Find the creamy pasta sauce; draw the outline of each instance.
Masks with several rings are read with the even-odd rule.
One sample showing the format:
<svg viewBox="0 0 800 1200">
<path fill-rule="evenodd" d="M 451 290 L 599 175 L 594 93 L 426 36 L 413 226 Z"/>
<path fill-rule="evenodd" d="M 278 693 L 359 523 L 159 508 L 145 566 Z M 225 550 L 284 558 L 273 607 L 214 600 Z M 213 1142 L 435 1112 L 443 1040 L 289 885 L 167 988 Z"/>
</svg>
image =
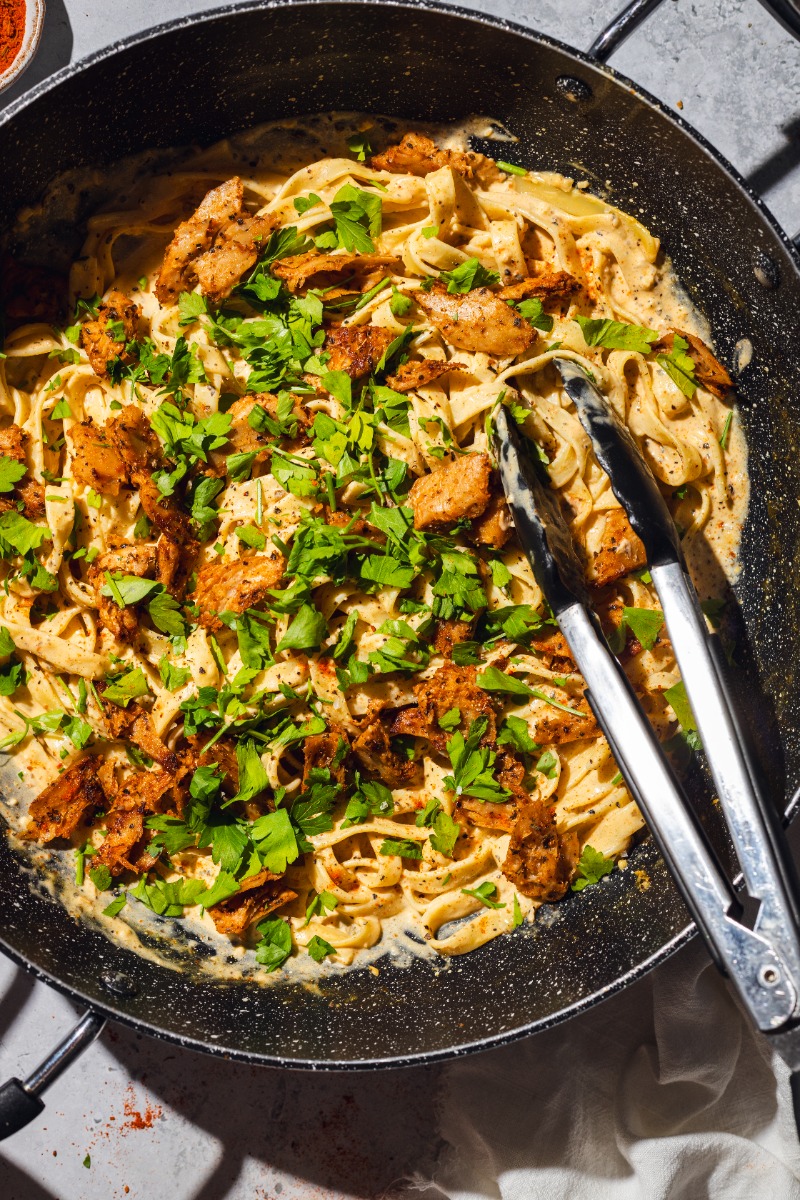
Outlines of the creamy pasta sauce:
<svg viewBox="0 0 800 1200">
<path fill-rule="evenodd" d="M 547 610 L 529 564 L 512 536 L 481 543 L 477 515 L 452 516 L 444 550 L 413 484 L 455 463 L 464 471 L 490 451 L 486 422 L 500 396 L 544 459 L 591 573 L 609 553 L 609 515 L 619 508 L 551 361 L 571 357 L 590 372 L 635 437 L 669 500 L 701 599 L 720 602 L 736 574 L 738 542 L 747 506 L 746 450 L 730 401 L 704 385 L 700 366 L 670 371 L 670 347 L 657 341 L 675 329 L 708 343 L 709 333 L 646 228 L 591 194 L 582 180 L 484 167 L 463 173 L 446 162 L 425 174 L 370 164 L 370 155 L 398 142 L 409 125 L 353 113 L 268 125 L 150 169 L 120 167 L 113 191 L 89 218 L 83 249 L 70 268 L 71 301 L 120 292 L 138 307 L 136 351 L 118 353 L 119 367 L 98 374 L 81 331 L 34 320 L 10 330 L 0 363 L 2 417 L 24 431 L 30 476 L 44 485 L 46 539 L 33 557 L 56 584 L 42 593 L 10 552 L 0 615 L 28 681 L 0 700 L 0 735 L 13 742 L 4 775 L 3 812 L 13 832 L 25 828 L 29 802 L 85 747 L 105 760 L 104 786 L 110 814 L 125 778 L 162 769 L 132 736 L 111 737 L 103 687 L 140 671 L 144 688 L 133 696 L 163 747 L 180 753 L 186 712 L 202 687 L 218 693 L 237 679 L 236 703 L 224 720 L 199 726 L 201 741 L 220 733 L 253 749 L 238 765 L 242 827 L 281 809 L 294 815 L 285 885 L 292 895 L 269 919 L 289 921 L 292 954 L 273 975 L 252 927 L 227 936 L 193 896 L 161 916 L 129 870 L 93 882 L 91 861 L 103 861 L 104 819 L 79 821 L 69 849 L 23 844 L 40 877 L 74 913 L 101 923 L 111 937 L 153 956 L 182 923 L 216 951 L 195 964 L 203 972 L 268 980 L 372 963 L 389 950 L 398 962 L 464 953 L 534 917 L 543 895 L 508 866 L 513 829 L 486 823 L 479 796 L 453 793 L 455 735 L 471 732 L 459 708 L 433 735 L 392 733 L 453 660 L 484 681 L 502 675 L 505 691 L 487 689 L 501 741 L 484 741 L 497 808 L 519 797 L 497 797 L 503 753 L 526 771 L 522 789 L 553 816 L 562 847 L 574 847 L 571 879 L 580 880 L 586 850 L 620 863 L 644 822 L 582 700 L 582 681 L 565 655 L 542 652 L 541 642 L 504 625 L 510 608 L 547 620 Z M 225 437 L 200 460 L 184 453 L 188 475 L 168 480 L 182 461 L 155 419 L 166 462 L 152 474 L 163 494 L 195 497 L 198 477 L 220 483 L 191 508 L 196 549 L 186 590 L 174 589 L 183 635 L 152 618 L 152 599 L 171 593 L 150 570 L 151 589 L 137 607 L 134 633 L 119 637 L 103 616 L 94 561 L 122 544 L 156 549 L 161 529 L 146 519 L 142 487 L 91 487 L 77 469 L 80 426 L 103 430 L 131 405 L 153 419 L 167 402 L 205 422 L 244 399 L 282 392 L 295 395 L 306 424 L 265 429 L 269 452 L 232 467 Z M 298 241 L 281 266 L 306 253 L 347 254 L 346 197 L 355 194 L 356 251 L 384 257 L 384 265 L 353 283 L 335 273 L 290 294 L 313 335 L 302 369 L 276 385 L 243 333 L 271 309 L 270 274 L 254 309 L 238 291 L 216 304 L 196 281 L 164 300 L 164 249 L 204 195 L 233 177 L 241 177 L 247 214 L 269 217 L 273 231 L 294 228 Z M 307 574 L 303 604 L 323 625 L 314 636 L 297 634 L 299 604 L 269 607 L 298 574 L 289 571 L 253 604 L 270 615 L 267 650 L 254 649 L 236 622 L 204 619 L 200 582 L 210 566 L 269 559 L 285 564 L 304 532 L 309 546 L 320 545 L 322 514 L 335 505 L 357 556 L 362 536 L 392 545 L 391 534 L 369 518 L 372 506 L 412 515 L 384 579 L 367 568 Z M 676 735 L 678 715 L 664 695 L 680 680 L 669 640 L 657 626 L 658 604 L 642 561 L 595 590 L 601 620 L 612 633 L 624 612 L 657 614 L 649 624 L 634 616 L 619 632 L 627 673 L 662 739 Z M 317 829 L 296 824 L 304 762 L 302 729 L 317 737 L 328 728 L 341 730 L 356 766 Z M 360 373 L 324 360 L 332 328 L 382 331 L 384 350 L 405 335 L 393 361 Z M 525 347 L 471 348 L 470 303 L 490 305 L 486 291 L 514 302 Z M 140 879 L 216 884 L 222 851 L 213 843 L 164 851 Z M 357 748 L 363 731 L 383 721 L 392 754 L 415 764 L 392 781 Z M 423 130 L 441 151 L 463 152 L 472 133 L 501 138 L 499 158 L 513 143 L 494 123 L 476 119 L 466 127 Z M 471 582 L 481 593 L 473 607 L 443 606 L 448 553 L 484 563 L 474 577 L 459 559 L 457 592 Z M 402 356 L 443 366 L 438 376 L 401 391 Z M 557 295 L 508 291 L 538 274 L 571 279 Z M 41 210 L 22 213 L 19 234 L 27 237 L 58 204 L 57 185 Z M 446 621 L 468 625 L 467 652 L 437 641 Z M 645 331 L 645 345 L 597 326 L 602 319 Z M 262 848 L 275 875 L 277 823 L 267 821 Z M 370 373 L 377 388 L 355 425 L 358 392 Z M 265 865 L 240 859 L 228 874 L 240 883 Z M 418 530 L 428 560 L 402 559 Z M 75 884 L 75 847 L 88 846 L 82 883 Z M 171 369 L 143 367 L 145 342 Z M 257 793 L 242 798 L 246 771 L 256 771 Z M 552 734 L 558 720 L 584 731 L 573 737 Z M 29 723 L 60 710 L 54 729 Z M 226 327 L 219 308 L 245 323 Z M 96 320 L 95 305 L 72 325 Z M 121 598 L 107 582 L 107 607 Z"/>
</svg>

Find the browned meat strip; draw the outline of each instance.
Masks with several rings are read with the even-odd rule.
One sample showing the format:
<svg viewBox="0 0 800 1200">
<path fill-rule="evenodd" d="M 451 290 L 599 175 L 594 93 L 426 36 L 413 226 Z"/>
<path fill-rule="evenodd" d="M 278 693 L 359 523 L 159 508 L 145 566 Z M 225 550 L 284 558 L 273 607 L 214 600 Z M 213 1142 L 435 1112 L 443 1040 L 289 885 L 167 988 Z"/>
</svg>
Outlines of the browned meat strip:
<svg viewBox="0 0 800 1200">
<path fill-rule="evenodd" d="M 216 632 L 224 627 L 215 614 L 228 611 L 240 613 L 262 601 L 271 589 L 276 587 L 283 576 L 285 562 L 282 556 L 276 553 L 274 557 L 259 554 L 238 561 L 209 563 L 202 567 L 198 575 L 194 599 L 200 610 L 200 623 L 206 628 Z"/>
<path fill-rule="evenodd" d="M 26 463 L 26 447 L 28 436 L 17 424 L 11 424 L 0 431 L 0 454 L 22 463 Z"/>
<path fill-rule="evenodd" d="M 57 838 L 69 838 L 88 813 L 105 807 L 106 795 L 97 774 L 102 758 L 97 755 L 86 755 L 74 762 L 33 800 L 29 812 L 29 823 L 22 836 L 26 839 L 47 843 Z"/>
<path fill-rule="evenodd" d="M 563 897 L 573 876 L 579 853 L 578 839 L 574 833 L 559 835 L 556 826 L 554 809 L 536 797 L 530 797 L 517 804 L 517 816 L 507 855 L 502 865 L 503 874 L 523 895 L 542 902 L 552 902 Z"/>
<path fill-rule="evenodd" d="M 136 303 L 120 291 L 113 289 L 99 306 L 96 318 L 86 321 L 81 327 L 81 344 L 96 375 L 103 377 L 108 375 L 109 366 L 114 359 L 119 358 L 124 362 L 131 362 L 131 356 L 125 351 L 126 343 L 135 338 L 141 311 Z"/>
<path fill-rule="evenodd" d="M 694 360 L 696 381 L 703 387 L 719 398 L 724 398 L 728 391 L 734 387 L 733 381 L 725 367 L 721 364 L 701 339 L 689 333 L 675 329 L 662 337 L 652 348 L 654 352 L 668 354 L 672 352 L 676 335 L 684 339 L 689 345 L 688 355 Z"/>
<path fill-rule="evenodd" d="M 125 465 L 127 474 L 132 478 L 133 474 L 140 471 L 149 471 L 163 465 L 163 454 L 161 444 L 146 415 L 137 405 L 131 404 L 124 407 L 117 415 L 107 422 L 105 429 L 106 435 L 121 457 Z"/>
<path fill-rule="evenodd" d="M 326 524 L 342 528 L 349 526 L 352 533 L 361 534 L 367 526 L 367 522 L 353 511 L 346 509 L 331 510 L 328 505 L 323 505 L 323 513 Z"/>
<path fill-rule="evenodd" d="M 119 641 L 132 642 L 137 635 L 141 619 L 139 606 L 131 605 L 120 608 L 112 597 L 102 595 L 102 588 L 107 584 L 106 573 L 118 573 L 153 579 L 156 568 L 156 552 L 151 546 L 123 543 L 99 555 L 92 564 L 89 573 L 89 580 L 94 586 L 99 619 L 102 626 L 113 634 Z"/>
<path fill-rule="evenodd" d="M 144 819 L 149 809 L 134 796 L 126 795 L 123 799 L 116 801 L 105 819 L 106 835 L 93 860 L 95 865 L 105 865 L 115 877 L 127 870 L 136 871 L 135 863 L 138 856 L 134 852 L 145 837 Z"/>
<path fill-rule="evenodd" d="M 239 177 L 233 177 L 207 193 L 192 216 L 178 226 L 172 239 L 166 249 L 155 290 L 159 302 L 164 305 L 176 303 L 178 294 L 191 288 L 195 280 L 194 264 L 198 256 L 211 249 L 217 235 L 227 223 L 243 212 L 243 185 Z"/>
<path fill-rule="evenodd" d="M 546 706 L 533 717 L 534 727 L 533 735 L 536 741 L 543 744 L 561 744 L 598 736 L 598 728 L 596 720 L 585 699 L 577 701 L 569 697 L 568 706 L 581 714 L 577 716 L 550 705 Z M 550 695 L 550 689 L 546 687 L 541 689 L 546 694 Z M 555 696 L 561 703 L 565 702 L 563 697 Z"/>
<path fill-rule="evenodd" d="M 437 752 L 444 754 L 451 733 L 440 729 L 439 720 L 453 708 L 458 708 L 461 716 L 460 730 L 466 734 L 475 719 L 486 716 L 488 723 L 482 744 L 493 745 L 496 737 L 497 710 L 491 696 L 476 684 L 476 668 L 472 666 L 459 667 L 448 661 L 432 677 L 417 684 L 414 689 L 418 706 L 403 709 L 395 714 L 390 725 L 390 735 L 395 736 L 403 734 L 426 737 Z"/>
<path fill-rule="evenodd" d="M 518 301 L 530 298 L 537 298 L 543 300 L 562 300 L 571 296 L 580 286 L 579 281 L 567 272 L 549 270 L 540 274 L 524 279 L 517 283 L 504 287 L 499 294 L 503 300 L 511 300 Z"/>
<path fill-rule="evenodd" d="M 531 324 L 497 294 L 488 288 L 477 288 L 464 294 L 450 294 L 442 283 L 436 283 L 428 293 L 421 290 L 415 295 L 416 301 L 449 344 L 458 349 L 485 353 L 492 356 L 513 358 L 523 353 L 534 340 L 535 332 Z"/>
<path fill-rule="evenodd" d="M 361 764 L 371 775 L 375 775 L 390 788 L 413 787 L 422 781 L 423 771 L 421 763 L 409 760 L 394 749 L 391 744 L 389 728 L 378 716 L 371 719 L 364 730 L 358 735 L 353 744 L 353 752 Z"/>
<path fill-rule="evenodd" d="M 327 290 L 342 282 L 342 277 L 355 277 L 358 291 L 370 281 L 364 277 L 376 274 L 401 274 L 404 268 L 402 260 L 393 256 L 374 254 L 324 254 L 313 252 L 288 257 L 275 262 L 271 268 L 273 275 L 282 280 L 291 292 L 300 293 L 309 288 Z"/>
<path fill-rule="evenodd" d="M 17 500 L 22 502 L 23 507 L 22 511 L 24 516 L 28 519 L 35 522 L 44 518 L 46 510 L 44 486 L 36 480 L 28 479 L 22 481 L 16 485 L 12 494 Z M 8 500 L 0 501 L 0 509 L 8 505 Z"/>
<path fill-rule="evenodd" d="M 433 644 L 435 650 L 446 657 L 451 657 L 453 646 L 471 640 L 474 625 L 470 622 L 455 620 L 439 620 L 437 624 Z"/>
<path fill-rule="evenodd" d="M 420 530 L 446 531 L 462 518 L 473 519 L 483 516 L 491 497 L 491 462 L 486 453 L 464 455 L 416 480 L 410 491 L 408 499 L 414 513 L 414 527 Z"/>
<path fill-rule="evenodd" d="M 120 486 L 127 481 L 128 473 L 124 462 L 105 429 L 96 427 L 90 419 L 69 429 L 68 437 L 72 447 L 72 475 L 76 481 L 102 495 L 116 497 L 119 493 Z"/>
<path fill-rule="evenodd" d="M 592 558 L 586 568 L 586 578 L 595 588 L 601 588 L 646 565 L 646 552 L 643 544 L 632 528 L 626 514 L 622 508 L 617 507 L 609 510 L 606 517 L 601 539 L 601 548 Z"/>
<path fill-rule="evenodd" d="M 331 774 L 331 780 L 343 786 L 347 779 L 349 754 L 349 739 L 346 731 L 338 725 L 333 724 L 325 734 L 307 736 L 303 744 L 304 761 L 303 786 L 307 786 L 311 772 L 315 769 L 328 769 Z"/>
<path fill-rule="evenodd" d="M 474 798 L 461 796 L 456 805 L 455 816 L 464 818 L 471 824 L 479 828 L 508 833 L 514 829 L 517 813 L 517 808 L 513 801 L 506 803 L 483 802 Z"/>
<path fill-rule="evenodd" d="M 286 887 L 283 877 L 263 870 L 257 874 L 242 880 L 239 893 L 208 909 L 218 932 L 232 938 L 242 936 L 249 926 L 297 897 L 297 893 Z"/>
<path fill-rule="evenodd" d="M 101 684 L 98 689 L 103 705 L 104 720 L 111 738 L 133 742 L 167 772 L 174 776 L 179 772 L 180 761 L 176 753 L 168 748 L 157 734 L 149 713 L 136 703 L 130 703 L 126 709 L 102 699 L 104 689 Z"/>
<path fill-rule="evenodd" d="M 30 520 L 37 521 L 44 517 L 46 509 L 44 487 L 36 480 L 22 478 L 14 487 L 11 493 L 0 496 L 0 512 L 8 511 L 21 501 L 23 506 L 23 515 Z M 27 466 L 25 447 L 29 436 L 18 426 L 13 424 L 0 431 L 0 454 L 13 459 Z"/>
<path fill-rule="evenodd" d="M 480 154 L 438 148 L 430 138 L 422 134 L 407 132 L 399 143 L 372 157 L 371 164 L 375 169 L 422 177 L 445 166 L 450 166 L 467 180 L 476 181 L 484 187 L 501 180 L 505 177 L 491 160 Z"/>
<path fill-rule="evenodd" d="M 494 487 L 484 514 L 473 521 L 471 536 L 477 544 L 498 550 L 503 548 L 512 536 L 514 528 L 512 516 L 504 495 Z"/>
<path fill-rule="evenodd" d="M 148 472 L 136 472 L 132 480 L 138 488 L 142 508 L 149 521 L 160 531 L 182 545 L 185 554 L 190 557 L 198 548 L 197 542 L 192 539 L 188 515 L 179 508 L 173 497 L 165 497 Z"/>
<path fill-rule="evenodd" d="M 250 216 L 241 213 L 227 223 L 218 233 L 211 248 L 198 256 L 195 260 L 193 266 L 203 294 L 217 304 L 227 297 L 245 273 L 254 266 L 272 230 L 277 225 L 276 218 L 269 216 Z"/>
<path fill-rule="evenodd" d="M 563 634 L 552 626 L 545 626 L 533 635 L 531 642 L 531 648 L 539 656 L 544 659 L 546 666 L 555 673 L 559 675 L 568 675 L 576 670 L 568 644 Z"/>
<path fill-rule="evenodd" d="M 327 331 L 324 349 L 331 355 L 326 367 L 330 371 L 343 371 L 352 378 L 356 379 L 374 370 L 385 351 L 395 337 L 391 331 L 370 325 L 362 326 L 342 326 Z"/>
<path fill-rule="evenodd" d="M 235 743 L 227 738 L 222 738 L 215 742 L 210 748 L 206 749 L 200 738 L 195 736 L 189 739 L 190 744 L 197 755 L 197 766 L 216 764 L 219 772 L 223 775 L 222 789 L 229 795 L 234 795 L 239 789 L 239 770 Z"/>
<path fill-rule="evenodd" d="M 403 394 L 428 385 L 455 369 L 459 369 L 460 364 L 431 359 L 404 362 L 398 369 L 395 375 L 387 377 L 387 385 L 395 391 Z"/>
<path fill-rule="evenodd" d="M 0 262 L 0 303 L 8 330 L 30 322 L 60 323 L 66 308 L 68 282 L 67 277 L 42 267 L 19 262 L 10 256 L 4 256 Z"/>
<path fill-rule="evenodd" d="M 271 445 L 275 439 L 273 434 L 255 429 L 249 422 L 250 415 L 256 407 L 261 407 L 271 418 L 276 419 L 278 408 L 278 398 L 268 393 L 256 395 L 247 395 L 235 401 L 228 411 L 233 420 L 228 435 L 230 448 L 226 448 L 226 454 L 255 452 L 257 456 L 253 465 L 257 466 L 266 461 L 271 453 Z M 296 397 L 292 414 L 298 425 L 298 436 L 285 444 L 289 450 L 307 440 L 305 432 L 309 424 L 309 415 Z M 220 464 L 224 462 L 225 456 L 219 455 Z"/>
</svg>

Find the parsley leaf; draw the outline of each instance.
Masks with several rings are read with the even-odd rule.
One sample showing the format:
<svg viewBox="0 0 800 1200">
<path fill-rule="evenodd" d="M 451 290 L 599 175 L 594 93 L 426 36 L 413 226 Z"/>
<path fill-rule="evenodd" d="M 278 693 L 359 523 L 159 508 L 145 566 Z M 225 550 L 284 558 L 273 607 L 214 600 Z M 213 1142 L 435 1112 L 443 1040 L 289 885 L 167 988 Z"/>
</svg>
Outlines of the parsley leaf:
<svg viewBox="0 0 800 1200">
<path fill-rule="evenodd" d="M 12 491 L 16 483 L 25 475 L 27 468 L 25 464 L 18 461 L 5 455 L 0 455 L 0 492 L 6 493 Z"/>
<path fill-rule="evenodd" d="M 532 753 L 539 749 L 538 744 L 531 738 L 527 721 L 523 718 L 515 716 L 509 716 L 504 721 L 497 739 L 499 745 L 506 744 L 523 753 Z"/>
<path fill-rule="evenodd" d="M 325 616 L 315 608 L 313 604 L 304 603 L 298 611 L 276 649 L 277 653 L 289 649 L 306 650 L 314 650 L 318 649 L 327 632 L 327 622 Z"/>
<path fill-rule="evenodd" d="M 319 936 L 315 935 L 309 942 L 307 948 L 309 954 L 316 962 L 321 963 L 326 956 L 336 953 L 335 947 Z"/>
<path fill-rule="evenodd" d="M 320 893 L 312 892 L 306 910 L 306 918 L 304 924 L 308 925 L 313 916 L 317 915 L 324 916 L 325 913 L 333 911 L 337 906 L 339 902 L 336 896 L 329 891 L 324 890 Z"/>
<path fill-rule="evenodd" d="M 506 673 L 493 666 L 489 666 L 481 673 L 477 675 L 476 681 L 480 687 L 486 690 L 522 696 L 531 696 L 534 692 L 528 685 L 514 676 Z"/>
<path fill-rule="evenodd" d="M 643 648 L 648 651 L 655 645 L 660 631 L 664 624 L 663 612 L 656 610 L 624 606 L 623 611 L 623 619 Z"/>
<path fill-rule="evenodd" d="M 107 907 L 102 910 L 102 915 L 113 917 L 118 915 L 120 911 L 124 908 L 127 902 L 127 895 L 123 891 L 119 896 L 115 897 Z"/>
<path fill-rule="evenodd" d="M 595 319 L 578 316 L 574 318 L 580 326 L 587 345 L 611 349 L 628 350 L 645 355 L 650 352 L 652 343 L 658 340 L 659 336 L 658 332 L 644 327 L 601 318 Z"/>
<path fill-rule="evenodd" d="M 348 138 L 347 143 L 348 148 L 356 157 L 359 162 L 364 162 L 367 155 L 372 153 L 372 148 L 366 133 L 357 133 Z"/>
<path fill-rule="evenodd" d="M 98 891 L 107 891 L 112 885 L 112 877 L 111 872 L 108 866 L 104 864 L 99 864 L 98 866 L 90 869 L 88 873 L 91 879 Z"/>
<path fill-rule="evenodd" d="M 379 854 L 387 856 L 397 856 L 413 860 L 417 860 L 422 858 L 422 848 L 417 842 L 411 839 L 385 839 L 379 848 Z"/>
<path fill-rule="evenodd" d="M 8 557 L 15 552 L 21 555 L 25 555 L 39 548 L 46 541 L 51 540 L 51 531 L 45 526 L 37 525 L 32 523 L 15 510 L 10 510 L 0 514 L 0 549 L 4 557 Z"/>
<path fill-rule="evenodd" d="M 269 780 L 256 744 L 251 738 L 237 743 L 236 753 L 239 776 L 239 790 L 229 803 L 236 801 L 246 802 L 265 790 L 269 785 Z"/>
<path fill-rule="evenodd" d="M 278 917 L 261 921 L 256 927 L 260 937 L 255 949 L 256 959 L 258 963 L 266 967 L 268 972 L 279 969 L 290 956 L 292 948 L 292 939 L 290 925 L 282 918 Z"/>
<path fill-rule="evenodd" d="M 663 695 L 672 708 L 679 722 L 684 740 L 691 749 L 696 750 L 702 747 L 694 715 L 691 708 L 683 681 L 679 682 L 664 691 Z"/>
<path fill-rule="evenodd" d="M 455 644 L 452 648 L 451 657 L 454 664 L 459 666 L 470 665 L 477 665 L 482 661 L 480 655 L 481 643 L 471 640 Z"/>
<path fill-rule="evenodd" d="M 497 885 L 490 881 L 486 881 L 474 889 L 462 888 L 462 893 L 470 896 L 476 899 L 484 906 L 491 909 L 499 909 L 507 906 L 503 903 L 497 902 L 493 898 L 497 893 Z"/>
<path fill-rule="evenodd" d="M 544 313 L 542 301 L 537 298 L 531 298 L 517 303 L 517 310 L 524 319 L 528 320 L 533 327 L 543 332 L 548 333 L 552 331 L 554 323 L 553 317 Z M 528 414 L 528 409 L 524 410 L 526 417 Z M 514 413 L 515 419 L 518 414 Z"/>
<path fill-rule="evenodd" d="M 571 885 L 572 891 L 581 891 L 588 886 L 595 884 L 603 877 L 610 874 L 614 867 L 614 860 L 606 857 L 589 845 L 585 845 L 577 867 L 578 874 Z"/>
<path fill-rule="evenodd" d="M 113 598 L 116 604 L 121 608 L 138 603 L 153 591 L 161 586 L 158 582 L 132 575 L 126 575 L 116 573 L 106 573 L 107 581 L 100 590 L 102 595 Z"/>
<path fill-rule="evenodd" d="M 191 324 L 198 320 L 200 316 L 208 314 L 208 307 L 204 296 L 199 292 L 184 292 L 179 295 L 178 304 L 180 315 L 180 326 Z"/>
<path fill-rule="evenodd" d="M 393 285 L 390 303 L 390 312 L 397 318 L 407 315 L 412 306 L 412 298 L 402 293 Z"/>
<path fill-rule="evenodd" d="M 375 248 L 372 238 L 381 234 L 382 224 L 382 205 L 380 197 L 357 188 L 350 184 L 345 184 L 335 195 L 330 205 L 339 244 L 350 252 L 371 253 Z"/>
<path fill-rule="evenodd" d="M 487 717 L 481 717 L 472 722 L 467 738 L 459 730 L 448 740 L 446 747 L 454 775 L 445 777 L 443 784 L 457 795 L 468 795 L 484 801 L 499 803 L 507 801 L 512 794 L 495 780 L 493 770 L 496 754 L 488 748 L 480 746 L 480 742 L 486 731 L 488 724 Z"/>
<path fill-rule="evenodd" d="M 295 861 L 299 856 L 300 852 L 295 831 L 288 812 L 281 807 L 272 812 L 265 814 L 257 819 L 250 828 L 250 833 L 260 859 L 266 869 L 276 874 L 283 874 L 289 864 Z"/>
<path fill-rule="evenodd" d="M 202 908 L 209 908 L 238 893 L 240 887 L 232 873 L 224 867 L 220 870 L 211 888 L 198 896 L 198 901 Z"/>
<path fill-rule="evenodd" d="M 556 754 L 553 750 L 547 749 L 540 757 L 536 764 L 536 770 L 543 774 L 550 779 L 556 778 L 559 766 L 559 760 Z"/>
<path fill-rule="evenodd" d="M 141 668 L 136 667 L 115 677 L 105 685 L 102 695 L 103 699 L 125 709 L 130 701 L 147 695 L 149 690 L 146 678 Z"/>
<path fill-rule="evenodd" d="M 357 789 L 349 801 L 345 813 L 341 828 L 348 828 L 354 825 L 364 823 L 371 815 L 382 816 L 391 816 L 394 811 L 394 803 L 391 790 L 385 785 L 377 781 L 364 781 L 357 775 Z"/>
<path fill-rule="evenodd" d="M 658 355 L 656 360 L 682 392 L 690 399 L 697 389 L 697 382 L 695 376 L 695 361 L 688 352 L 690 344 L 684 339 L 675 333 L 671 351 L 666 355 Z"/>
<path fill-rule="evenodd" d="M 453 707 L 443 714 L 437 723 L 442 730 L 449 731 L 457 728 L 461 722 L 461 710 L 457 707 Z"/>
<path fill-rule="evenodd" d="M 453 270 L 440 272 L 439 280 L 447 284 L 447 293 L 466 293 L 475 288 L 488 286 L 499 283 L 499 274 L 482 266 L 478 258 L 473 257 L 468 259 Z"/>
<path fill-rule="evenodd" d="M 266 535 L 252 525 L 238 526 L 235 531 L 235 535 L 241 542 L 250 547 L 257 550 L 264 550 L 266 546 Z"/>
<path fill-rule="evenodd" d="M 186 635 L 187 625 L 181 613 L 179 602 L 165 589 L 158 592 L 150 601 L 148 605 L 148 612 L 155 627 L 161 632 L 171 637 L 181 637 Z"/>
</svg>

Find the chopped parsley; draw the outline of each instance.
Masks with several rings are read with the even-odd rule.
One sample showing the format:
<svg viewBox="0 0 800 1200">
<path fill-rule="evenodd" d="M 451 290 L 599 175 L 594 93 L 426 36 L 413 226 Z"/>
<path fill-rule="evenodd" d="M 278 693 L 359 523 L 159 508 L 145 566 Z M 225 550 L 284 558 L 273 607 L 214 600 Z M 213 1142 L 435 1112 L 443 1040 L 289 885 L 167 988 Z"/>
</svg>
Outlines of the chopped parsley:
<svg viewBox="0 0 800 1200">
<path fill-rule="evenodd" d="M 462 888 L 462 893 L 467 895 L 476 899 L 485 907 L 492 909 L 498 909 L 506 907 L 505 903 L 498 902 L 493 898 L 497 893 L 497 885 L 490 881 L 486 881 L 474 889 Z"/>
<path fill-rule="evenodd" d="M 596 884 L 601 879 L 611 873 L 614 867 L 614 860 L 606 857 L 588 844 L 583 849 L 577 868 L 577 875 L 571 885 L 572 891 L 580 891 L 589 886 Z"/>
</svg>

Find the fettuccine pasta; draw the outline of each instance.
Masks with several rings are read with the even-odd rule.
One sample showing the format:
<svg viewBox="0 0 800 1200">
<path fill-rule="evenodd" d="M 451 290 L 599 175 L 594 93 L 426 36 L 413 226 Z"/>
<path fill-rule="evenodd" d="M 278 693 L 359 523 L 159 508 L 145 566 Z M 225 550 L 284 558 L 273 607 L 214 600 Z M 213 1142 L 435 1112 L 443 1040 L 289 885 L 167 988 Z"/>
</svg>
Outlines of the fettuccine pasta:
<svg viewBox="0 0 800 1200">
<path fill-rule="evenodd" d="M 584 697 L 584 686 L 518 543 L 492 460 L 490 429 L 495 406 L 507 404 L 566 511 L 600 620 L 659 735 L 677 753 L 693 745 L 693 723 L 639 541 L 614 496 L 553 364 L 560 355 L 584 367 L 631 430 L 670 504 L 711 620 L 719 618 L 748 499 L 743 442 L 729 399 L 731 381 L 649 231 L 569 179 L 474 155 L 454 133 L 433 138 L 374 118 L 333 117 L 275 125 L 251 142 L 235 139 L 139 180 L 91 216 L 62 301 L 56 275 L 17 263 L 6 282 L 7 329 L 0 367 L 0 570 L 0 738 L 28 795 L 11 816 L 22 838 L 76 864 L 74 890 L 117 931 L 146 912 L 190 922 L 211 945 L 270 974 L 293 958 L 346 967 L 382 950 L 393 927 L 442 956 L 467 952 L 533 918 L 537 907 L 596 884 L 624 859 L 644 823 Z"/>
</svg>

